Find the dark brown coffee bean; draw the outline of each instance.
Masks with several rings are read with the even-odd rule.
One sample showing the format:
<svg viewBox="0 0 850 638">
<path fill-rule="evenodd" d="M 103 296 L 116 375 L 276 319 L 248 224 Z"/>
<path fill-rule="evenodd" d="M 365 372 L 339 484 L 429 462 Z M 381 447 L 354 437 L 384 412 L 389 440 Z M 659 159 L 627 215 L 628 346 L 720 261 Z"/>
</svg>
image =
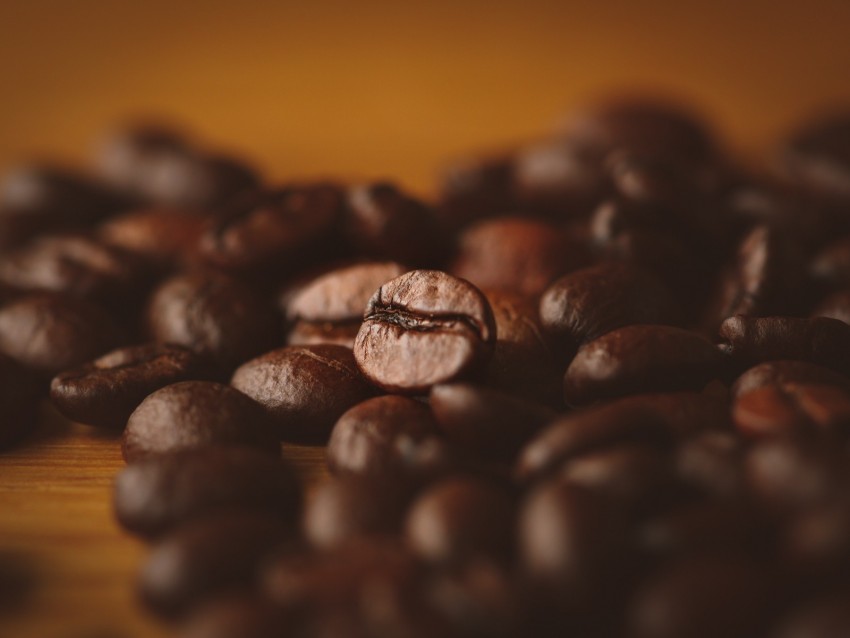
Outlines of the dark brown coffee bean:
<svg viewBox="0 0 850 638">
<path fill-rule="evenodd" d="M 330 271 L 316 278 L 296 292 L 286 303 L 285 312 L 287 319 L 293 326 L 288 338 L 289 345 L 312 345 L 322 343 L 332 343 L 352 348 L 368 302 L 376 290 L 385 283 L 403 274 L 407 270 L 396 262 L 367 262 Z"/>
<path fill-rule="evenodd" d="M 504 217 L 498 219 L 482 221 L 466 229 L 459 239 L 459 248 L 451 269 L 454 275 L 466 279 L 481 288 L 509 291 L 528 296 L 537 296 L 557 277 L 586 264 L 589 258 L 579 243 L 571 239 L 569 235 L 555 226 L 542 221 L 512 217 Z"/>
<path fill-rule="evenodd" d="M 176 276 L 162 283 L 154 292 L 148 304 L 147 317 L 149 332 L 156 342 L 181 345 L 209 358 L 224 372 L 229 371 L 245 361 L 275 346 L 279 341 L 279 322 L 271 305 L 248 288 L 243 282 L 212 273 L 196 273 Z"/>
<path fill-rule="evenodd" d="M 510 210 L 513 206 L 511 187 L 511 162 L 508 156 L 502 154 L 462 158 L 450 164 L 441 173 L 439 192 L 440 205 L 436 211 L 445 227 L 454 230 L 462 227 L 476 219 L 487 217 Z"/>
<path fill-rule="evenodd" d="M 439 271 L 416 270 L 405 274 L 381 286 L 369 301 L 361 328 L 356 339 L 354 352 L 358 365 L 369 380 L 387 391 L 413 394 L 427 391 L 431 386 L 465 377 L 482 370 L 492 353 L 495 336 L 495 322 L 488 302 L 479 290 L 467 282 Z"/>
<path fill-rule="evenodd" d="M 0 354 L 0 420 L 0 449 L 10 446 L 28 434 L 35 427 L 40 389 L 37 377 L 14 360 L 6 355 Z"/>
<path fill-rule="evenodd" d="M 738 396 L 733 406 L 732 417 L 739 431 L 749 437 L 788 435 L 801 435 L 814 436 L 846 431 L 850 426 L 850 394 L 845 390 L 826 385 L 785 383 L 780 385 L 772 385 L 759 388 Z"/>
<path fill-rule="evenodd" d="M 540 301 L 540 317 L 543 327 L 557 342 L 562 352 L 571 352 L 581 344 L 595 339 L 615 329 L 634 324 L 657 324 L 676 325 L 681 314 L 670 292 L 650 274 L 632 266 L 614 263 L 591 267 L 573 272 L 556 281 L 545 291 Z"/>
<path fill-rule="evenodd" d="M 346 237 L 358 252 L 371 259 L 396 261 L 416 267 L 439 265 L 447 250 L 447 244 L 441 235 L 435 212 L 427 205 L 388 183 L 375 183 L 355 187 L 349 190 L 345 223 Z"/>
<path fill-rule="evenodd" d="M 711 395 L 692 393 L 671 393 L 631 396 L 564 416 L 545 429 L 527 444 L 520 454 L 515 470 L 518 479 L 527 480 L 545 475 L 557 469 L 567 460 L 586 451 L 627 442 L 648 442 L 663 446 L 705 429 L 726 427 L 729 420 L 727 403 Z"/>
<path fill-rule="evenodd" d="M 790 613 L 779 623 L 775 633 L 771 634 L 772 638 L 834 638 L 838 636 L 850 635 L 850 593 L 845 589 L 838 592 L 823 595 L 814 600 L 805 603 Z"/>
<path fill-rule="evenodd" d="M 202 216 L 182 214 L 170 210 L 153 208 L 133 211 L 110 219 L 99 226 L 97 233 L 100 241 L 134 255 L 156 269 L 165 270 L 195 261 L 196 247 L 206 222 Z"/>
<path fill-rule="evenodd" d="M 294 527 L 299 514 L 301 499 L 299 483 L 290 465 L 265 453 L 247 448 L 210 447 L 155 455 L 137 461 L 120 472 L 115 479 L 113 501 L 116 518 L 126 530 L 147 538 L 158 537 L 189 521 L 221 511 L 253 510 L 277 516 Z"/>
<path fill-rule="evenodd" d="M 502 488 L 475 479 L 455 478 L 438 483 L 423 493 L 412 505 L 405 524 L 407 541 L 413 551 L 426 560 L 434 562 L 460 562 L 476 556 L 483 556 L 505 561 L 512 553 L 514 530 L 514 509 L 511 497 Z"/>
<path fill-rule="evenodd" d="M 244 594 L 235 594 L 227 597 L 215 599 L 207 605 L 203 605 L 182 627 L 179 634 L 179 638 L 273 638 L 286 635 L 292 628 L 293 619 L 283 610 L 256 595 Z"/>
<path fill-rule="evenodd" d="M 787 141 L 781 157 L 786 174 L 790 177 L 817 192 L 833 197 L 850 198 L 850 117 L 845 113 L 839 112 L 805 123 L 793 133 Z"/>
<path fill-rule="evenodd" d="M 131 462 L 155 454 L 219 445 L 229 445 L 255 447 L 278 456 L 281 452 L 278 440 L 272 431 L 262 407 L 244 394 L 228 386 L 207 381 L 186 381 L 164 387 L 149 395 L 131 414 L 124 431 L 122 449 L 125 460 Z"/>
<path fill-rule="evenodd" d="M 329 240 L 331 232 L 341 218 L 344 202 L 343 190 L 333 184 L 318 183 L 313 185 L 295 186 L 269 191 L 252 193 L 238 199 L 211 222 L 200 241 L 200 254 L 211 264 L 232 271 L 266 274 L 267 269 L 300 267 L 304 261 L 316 257 L 313 253 Z"/>
<path fill-rule="evenodd" d="M 342 346 L 325 344 L 310 346 L 292 346 L 271 351 L 245 363 L 234 372 L 231 385 L 255 400 L 264 408 L 276 426 L 281 438 L 287 440 L 325 441 L 338 418 L 348 409 L 373 395 L 375 391 L 365 380 L 356 366 L 351 350 Z"/>
<path fill-rule="evenodd" d="M 773 598 L 771 585 L 766 575 L 744 559 L 733 557 L 710 556 L 681 560 L 669 566 L 646 583 L 637 594 L 631 609 L 631 634 L 637 638 L 680 638 L 685 635 L 695 638 L 749 638 L 762 635 L 771 620 Z"/>
<path fill-rule="evenodd" d="M 814 258 L 809 268 L 810 277 L 815 281 L 829 288 L 845 288 L 850 287 L 850 235 L 828 243 Z"/>
<path fill-rule="evenodd" d="M 825 317 L 839 320 L 850 325 L 850 290 L 843 290 L 832 294 L 823 299 L 811 313 L 811 317 Z"/>
<path fill-rule="evenodd" d="M 381 481 L 350 477 L 325 482 L 315 488 L 307 502 L 301 526 L 305 537 L 315 548 L 326 549 L 342 545 L 355 537 L 368 536 L 390 536 L 400 530 L 405 508 L 412 494 L 409 488 L 399 483 L 387 484 Z"/>
<path fill-rule="evenodd" d="M 289 542 L 293 534 L 291 523 L 284 522 L 272 515 L 247 512 L 216 515 L 212 518 L 199 519 L 180 528 L 154 547 L 139 575 L 138 586 L 141 597 L 148 608 L 160 615 L 170 617 L 180 616 L 202 603 L 222 594 L 250 589 L 257 581 L 262 562 L 273 554 L 275 550 Z"/>
<path fill-rule="evenodd" d="M 482 387 L 469 384 L 448 384 L 435 386 L 431 390 L 429 402 L 437 422 L 449 441 L 468 451 L 471 455 L 502 461 L 512 461 L 522 446 L 545 424 L 554 419 L 556 413 L 548 408 Z"/>
<path fill-rule="evenodd" d="M 117 349 L 83 366 L 61 372 L 51 381 L 50 394 L 52 402 L 61 413 L 71 420 L 101 427 L 120 429 L 124 427 L 130 415 L 143 399 L 159 388 L 181 381 L 205 378 L 209 376 L 208 366 L 199 356 L 181 347 L 154 344 Z"/>
<path fill-rule="evenodd" d="M 46 377 L 51 377 L 64 370 L 71 369 L 95 358 L 119 344 L 122 338 L 119 330 L 111 318 L 101 308 L 86 301 L 62 296 L 41 294 L 22 297 L 0 308 L 0 350 L 27 367 Z"/>
<path fill-rule="evenodd" d="M 801 384 L 828 385 L 850 391 L 850 379 L 827 368 L 802 361 L 782 360 L 778 361 L 769 361 L 750 368 L 737 379 L 730 389 L 730 393 L 733 398 L 737 398 L 751 391 L 768 386 L 780 386 L 787 383 Z"/>
<path fill-rule="evenodd" d="M 846 357 L 850 349 L 850 325 L 834 319 L 822 318 L 769 317 L 759 318 L 735 316 L 724 321 L 720 329 L 720 337 L 725 342 L 722 346 L 739 368 L 750 367 L 765 361 L 786 359 L 810 362 L 830 368 L 846 375 L 850 373 L 850 358 Z"/>
<path fill-rule="evenodd" d="M 353 407 L 340 417 L 331 434 L 327 449 L 327 462 L 331 473 L 350 475 L 417 479 L 438 475 L 449 465 L 448 450 L 440 435 L 437 424 L 431 411 L 426 404 L 406 397 L 389 395 L 369 399 Z"/>
<path fill-rule="evenodd" d="M 677 472 L 685 482 L 710 495 L 720 498 L 734 498 L 745 491 L 744 458 L 745 450 L 743 442 L 732 432 L 721 430 L 705 430 L 681 444 L 676 451 L 676 464 Z"/>
<path fill-rule="evenodd" d="M 630 394 L 649 392 L 701 389 L 705 384 L 719 376 L 721 365 L 721 354 L 710 341 L 695 333 L 674 327 L 651 325 L 633 325 L 612 331 L 581 347 L 566 372 L 564 379 L 564 394 L 567 404 L 578 404 Z"/>
</svg>

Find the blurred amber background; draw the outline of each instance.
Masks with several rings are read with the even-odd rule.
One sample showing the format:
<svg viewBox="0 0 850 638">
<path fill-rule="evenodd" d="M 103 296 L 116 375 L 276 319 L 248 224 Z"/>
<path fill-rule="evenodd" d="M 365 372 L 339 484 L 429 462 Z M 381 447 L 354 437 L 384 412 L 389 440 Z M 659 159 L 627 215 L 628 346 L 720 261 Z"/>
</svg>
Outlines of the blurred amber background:
<svg viewBox="0 0 850 638">
<path fill-rule="evenodd" d="M 83 162 L 103 125 L 137 114 L 154 113 L 184 123 L 217 146 L 247 152 L 273 179 L 320 174 L 399 177 L 407 186 L 427 190 L 442 159 L 471 149 L 498 146 L 545 132 L 558 115 L 579 101 L 618 88 L 648 87 L 681 96 L 700 107 L 726 136 L 745 148 L 764 148 L 798 118 L 833 102 L 850 102 L 850 4 L 849 0 L 684 2 L 673 0 L 591 2 L 540 0 L 511 3 L 475 0 L 437 2 L 310 0 L 295 2 L 208 0 L 204 2 L 92 0 L 4 0 L 0 6 L 0 168 L 36 155 Z"/>
</svg>

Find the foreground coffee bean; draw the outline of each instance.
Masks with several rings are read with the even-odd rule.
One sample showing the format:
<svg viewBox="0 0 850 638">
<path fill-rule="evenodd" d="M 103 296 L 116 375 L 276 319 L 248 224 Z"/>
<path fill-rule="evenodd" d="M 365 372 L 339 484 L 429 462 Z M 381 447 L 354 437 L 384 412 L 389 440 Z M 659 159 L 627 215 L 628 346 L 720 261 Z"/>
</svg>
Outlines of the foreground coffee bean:
<svg viewBox="0 0 850 638">
<path fill-rule="evenodd" d="M 326 344 L 309 346 L 292 346 L 271 351 L 244 364 L 235 371 L 230 385 L 255 400 L 264 408 L 275 425 L 282 439 L 325 442 L 337 419 L 348 409 L 373 395 L 375 391 L 365 380 L 356 366 L 351 350 L 342 346 Z"/>
<path fill-rule="evenodd" d="M 37 413 L 36 411 L 40 393 L 40 385 L 36 376 L 11 358 L 0 353 L 0 412 L 2 416 L 0 420 L 0 449 L 10 446 L 34 429 Z"/>
<path fill-rule="evenodd" d="M 630 394 L 658 391 L 696 390 L 721 375 L 721 355 L 711 342 L 696 333 L 673 327 L 644 325 L 634 325 L 612 331 L 582 346 L 568 368 L 564 377 L 564 394 L 567 404 L 578 404 Z"/>
<path fill-rule="evenodd" d="M 850 391 L 850 378 L 824 367 L 802 361 L 781 360 L 765 362 L 749 369 L 737 379 L 730 389 L 731 397 L 739 397 L 751 391 L 767 386 L 778 386 L 788 383 L 824 385 L 830 385 Z"/>
<path fill-rule="evenodd" d="M 134 409 L 150 394 L 160 388 L 181 381 L 207 378 L 210 374 L 209 366 L 201 357 L 186 349 L 176 346 L 147 344 L 118 349 L 80 367 L 62 372 L 51 380 L 50 393 L 52 402 L 60 412 L 71 420 L 101 427 L 119 429 L 123 428 Z"/>
<path fill-rule="evenodd" d="M 234 445 L 258 448 L 276 456 L 280 456 L 280 445 L 261 406 L 242 393 L 228 386 L 207 381 L 186 381 L 164 387 L 149 395 L 132 413 L 123 434 L 122 450 L 125 461 L 131 462 L 156 454 L 217 445 Z"/>
<path fill-rule="evenodd" d="M 291 465 L 270 455 L 244 447 L 210 447 L 200 449 L 158 454 L 138 461 L 122 470 L 115 479 L 113 501 L 115 516 L 124 528 L 146 538 L 158 537 L 189 521 L 223 511 L 255 511 L 278 517 L 294 528 L 299 514 L 301 501 L 300 486 Z"/>
<path fill-rule="evenodd" d="M 26 367 L 48 378 L 64 370 L 71 369 L 95 358 L 121 343 L 122 337 L 120 330 L 109 315 L 98 306 L 85 301 L 57 295 L 32 295 L 19 298 L 0 308 L 0 350 Z"/>
<path fill-rule="evenodd" d="M 409 272 L 387 283 L 378 290 L 369 301 L 361 328 L 356 338 L 354 352 L 358 365 L 369 380 L 387 391 L 411 394 L 422 393 L 435 384 L 452 381 L 481 372 L 492 352 L 496 335 L 493 315 L 488 302 L 479 290 L 467 282 L 439 271 L 418 270 Z"/>
<path fill-rule="evenodd" d="M 807 384 L 784 383 L 756 389 L 739 396 L 733 407 L 733 419 L 739 431 L 749 436 L 772 436 L 787 435 L 824 436 L 829 434 L 844 433 L 850 428 L 850 392 L 831 386 Z"/>
<path fill-rule="evenodd" d="M 142 601 L 155 613 L 168 617 L 180 616 L 213 597 L 230 592 L 249 590 L 257 581 L 261 563 L 293 538 L 292 525 L 274 516 L 244 512 L 235 514 L 231 512 L 206 519 L 199 519 L 181 528 L 154 547 L 139 575 L 138 588 Z"/>
</svg>

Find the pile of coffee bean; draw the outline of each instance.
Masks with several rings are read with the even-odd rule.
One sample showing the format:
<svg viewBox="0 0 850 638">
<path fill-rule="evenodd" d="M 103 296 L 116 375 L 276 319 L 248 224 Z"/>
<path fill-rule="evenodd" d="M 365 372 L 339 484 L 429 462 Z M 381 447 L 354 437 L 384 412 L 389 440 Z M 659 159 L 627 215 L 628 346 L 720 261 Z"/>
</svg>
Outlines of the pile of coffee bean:
<svg viewBox="0 0 850 638">
<path fill-rule="evenodd" d="M 120 525 L 153 544 L 137 585 L 148 610 L 173 622 L 184 638 L 491 638 L 575 636 L 585 638 L 835 638 L 850 632 L 850 112 L 820 117 L 790 134 L 767 164 L 754 167 L 732 156 L 700 119 L 678 107 L 647 99 L 619 99 L 578 111 L 548 137 L 509 150 L 472 157 L 448 169 L 432 202 L 385 182 L 345 185 L 329 181 L 268 185 L 253 168 L 157 123 L 118 129 L 99 150 L 92 176 L 41 164 L 10 172 L 0 186 L 0 443 L 9 446 L 33 429 L 36 406 L 47 391 L 55 408 L 71 420 L 121 433 L 126 468 L 115 479 L 114 510 Z M 329 480 L 308 487 L 281 454 L 281 444 L 325 445 Z"/>
</svg>

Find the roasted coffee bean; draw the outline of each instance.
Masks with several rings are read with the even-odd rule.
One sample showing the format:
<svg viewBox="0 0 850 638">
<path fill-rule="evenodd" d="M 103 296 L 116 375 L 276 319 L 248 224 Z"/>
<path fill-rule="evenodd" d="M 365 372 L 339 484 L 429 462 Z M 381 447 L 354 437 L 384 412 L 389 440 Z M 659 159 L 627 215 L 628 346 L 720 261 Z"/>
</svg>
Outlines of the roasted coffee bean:
<svg viewBox="0 0 850 638">
<path fill-rule="evenodd" d="M 387 391 L 413 394 L 425 392 L 433 385 L 452 381 L 482 371 L 492 353 L 496 330 L 492 311 L 484 295 L 469 283 L 439 271 L 416 270 L 398 277 L 378 289 L 368 303 L 361 328 L 356 338 L 354 352 L 358 365 L 369 380 Z"/>
<path fill-rule="evenodd" d="M 677 472 L 685 482 L 710 495 L 721 499 L 734 498 L 745 491 L 744 457 L 745 449 L 743 442 L 731 431 L 717 430 L 705 430 L 681 444 L 676 451 L 676 464 Z"/>
<path fill-rule="evenodd" d="M 403 274 L 407 270 L 396 262 L 367 262 L 337 269 L 321 275 L 298 290 L 285 304 L 286 319 L 293 325 L 288 337 L 289 345 L 312 345 L 322 343 L 332 343 L 352 348 L 361 324 L 366 306 L 374 292 L 387 282 Z"/>
<path fill-rule="evenodd" d="M 514 472 L 519 480 L 527 480 L 545 475 L 557 469 L 567 460 L 584 452 L 622 443 L 643 441 L 664 446 L 707 428 L 722 428 L 728 425 L 729 420 L 727 403 L 711 395 L 692 393 L 672 393 L 631 396 L 580 411 L 560 418 L 528 443 L 521 452 Z"/>
<path fill-rule="evenodd" d="M 82 366 L 61 372 L 51 381 L 50 394 L 52 402 L 61 413 L 72 420 L 100 427 L 120 429 L 125 426 L 131 413 L 148 395 L 160 388 L 181 381 L 207 378 L 210 372 L 205 361 L 193 352 L 178 346 L 148 344 L 118 349 Z"/>
<path fill-rule="evenodd" d="M 564 379 L 564 394 L 567 404 L 578 404 L 630 394 L 649 392 L 702 389 L 710 380 L 720 377 L 721 355 L 711 342 L 696 333 L 673 327 L 650 325 L 633 325 L 612 331 L 581 347 L 566 372 Z"/>
<path fill-rule="evenodd" d="M 730 389 L 730 393 L 733 398 L 739 397 L 751 391 L 768 386 L 780 386 L 787 383 L 800 384 L 828 385 L 850 391 L 850 379 L 827 368 L 802 361 L 784 360 L 766 362 L 749 369 L 737 379 Z"/>
<path fill-rule="evenodd" d="M 817 192 L 833 197 L 850 198 L 850 117 L 845 113 L 839 112 L 804 124 L 789 137 L 780 158 L 786 173 L 790 177 Z"/>
<path fill-rule="evenodd" d="M 720 336 L 723 341 L 723 348 L 739 368 L 750 367 L 765 361 L 786 359 L 810 362 L 830 368 L 846 375 L 850 373 L 850 358 L 846 357 L 850 349 L 850 325 L 831 318 L 815 318 L 775 317 L 759 318 L 735 316 L 724 321 L 720 329 Z"/>
<path fill-rule="evenodd" d="M 748 436 L 806 435 L 814 436 L 844 432 L 850 428 L 850 393 L 834 386 L 790 383 L 762 387 L 738 396 L 733 406 L 732 417 L 739 431 Z"/>
<path fill-rule="evenodd" d="M 131 414 L 124 431 L 122 449 L 125 460 L 131 462 L 155 454 L 219 445 L 229 445 L 254 447 L 276 455 L 281 454 L 277 438 L 271 428 L 267 416 L 260 405 L 242 393 L 228 386 L 207 381 L 186 381 L 164 387 L 149 395 Z"/>
<path fill-rule="evenodd" d="M 407 541 L 413 551 L 426 560 L 434 562 L 460 562 L 474 556 L 482 556 L 501 561 L 511 557 L 514 535 L 514 509 L 511 495 L 500 487 L 477 479 L 453 478 L 436 484 L 426 491 L 412 504 L 405 524 Z"/>
<path fill-rule="evenodd" d="M 685 635 L 695 638 L 749 638 L 763 634 L 772 619 L 773 607 L 773 592 L 767 576 L 744 558 L 715 556 L 682 559 L 670 565 L 656 575 L 639 590 L 633 602 L 630 617 L 630 635 L 640 638 L 680 638 Z"/>
<path fill-rule="evenodd" d="M 123 340 L 120 331 L 108 314 L 99 307 L 86 301 L 63 296 L 42 294 L 22 297 L 0 308 L 0 350 L 25 366 L 49 378 L 60 372 L 80 365 L 95 358 L 119 344 Z"/>
<path fill-rule="evenodd" d="M 161 454 L 142 459 L 120 471 L 115 480 L 113 498 L 114 511 L 117 519 L 125 529 L 147 538 L 159 537 L 190 521 L 221 511 L 255 511 L 277 516 L 295 528 L 301 504 L 300 486 L 293 469 L 288 463 L 262 452 L 246 448 L 208 447 Z"/>
<path fill-rule="evenodd" d="M 832 242 L 822 249 L 814 258 L 809 268 L 809 275 L 816 282 L 828 288 L 845 288 L 850 287 L 850 236 L 846 236 Z"/>
<path fill-rule="evenodd" d="M 359 253 L 371 259 L 396 261 L 416 267 L 439 265 L 446 253 L 448 246 L 441 234 L 435 213 L 430 207 L 389 183 L 373 183 L 354 187 L 349 191 L 344 225 L 347 238 Z"/>
<path fill-rule="evenodd" d="M 509 156 L 502 154 L 463 158 L 452 163 L 442 171 L 439 188 L 439 206 L 436 211 L 445 227 L 454 230 L 462 227 L 474 220 L 508 211 L 513 207 L 511 188 L 511 161 Z"/>
<path fill-rule="evenodd" d="M 166 271 L 177 266 L 191 263 L 195 260 L 198 242 L 206 222 L 202 216 L 181 214 L 165 209 L 154 208 L 137 210 L 111 218 L 99 226 L 97 233 L 98 239 L 107 245 L 116 247 L 137 257 L 153 268 Z"/>
<path fill-rule="evenodd" d="M 823 299 L 811 313 L 811 317 L 825 317 L 839 320 L 850 325 L 850 290 L 843 290 L 832 294 Z"/>
<path fill-rule="evenodd" d="M 176 276 L 162 283 L 154 292 L 148 304 L 147 317 L 149 332 L 155 341 L 181 345 L 209 358 L 224 372 L 228 372 L 245 361 L 275 346 L 279 341 L 279 322 L 271 305 L 238 280 L 211 273 L 196 273 Z"/>
<path fill-rule="evenodd" d="M 449 450 L 442 439 L 434 416 L 426 404 L 406 397 L 389 395 L 369 399 L 351 408 L 340 417 L 333 429 L 327 446 L 327 464 L 332 474 L 383 477 L 391 480 L 428 478 L 440 474 L 451 465 Z"/>
<path fill-rule="evenodd" d="M 326 549 L 341 545 L 356 537 L 371 535 L 390 536 L 400 530 L 405 508 L 412 495 L 411 489 L 407 485 L 360 478 L 347 477 L 343 479 L 333 479 L 316 487 L 307 502 L 302 524 L 304 536 L 315 548 Z"/>
<path fill-rule="evenodd" d="M 514 458 L 522 446 L 545 424 L 554 419 L 556 413 L 548 408 L 482 387 L 469 384 L 436 385 L 431 390 L 429 402 L 437 422 L 449 441 L 468 451 L 472 455 L 508 462 Z"/>
<path fill-rule="evenodd" d="M 0 354 L 0 414 L 0 449 L 10 446 L 25 436 L 34 428 L 37 414 L 36 410 L 40 392 L 38 380 L 34 374 L 6 355 Z"/>
<path fill-rule="evenodd" d="M 554 282 L 543 294 L 540 301 L 540 319 L 544 328 L 555 340 L 561 352 L 570 353 L 581 344 L 595 339 L 615 329 L 634 324 L 656 324 L 677 325 L 681 314 L 670 292 L 653 276 L 633 266 L 615 263 L 596 266 L 575 271 Z"/>
<path fill-rule="evenodd" d="M 281 438 L 287 440 L 304 440 L 325 442 L 337 419 L 348 409 L 373 395 L 375 391 L 365 380 L 356 366 L 351 350 L 342 346 L 325 344 L 309 346 L 292 346 L 271 351 L 245 363 L 234 372 L 231 385 L 255 400 L 264 408 L 276 426 Z"/>
<path fill-rule="evenodd" d="M 230 592 L 249 590 L 257 583 L 260 565 L 280 547 L 291 541 L 293 533 L 291 524 L 273 515 L 248 512 L 231 513 L 204 519 L 199 519 L 182 527 L 155 546 L 139 575 L 138 586 L 142 601 L 155 613 L 168 617 L 181 616 L 203 602 Z"/>
<path fill-rule="evenodd" d="M 308 185 L 297 185 L 269 191 L 254 192 L 239 198 L 213 219 L 200 241 L 200 253 L 209 263 L 227 270 L 258 274 L 268 274 L 266 270 L 279 268 L 290 269 L 302 266 L 304 261 L 315 257 L 315 252 L 330 240 L 331 232 L 341 219 L 344 203 L 343 191 L 335 184 L 319 183 Z"/>
<path fill-rule="evenodd" d="M 850 635 L 850 593 L 844 589 L 838 592 L 823 595 L 812 601 L 807 602 L 791 612 L 779 623 L 775 633 L 771 634 L 772 638 L 833 638 L 844 635 Z"/>
<path fill-rule="evenodd" d="M 286 635 L 292 628 L 293 620 L 285 611 L 258 596 L 249 594 L 235 594 L 227 597 L 215 599 L 207 605 L 203 605 L 183 626 L 179 634 L 180 638 L 272 638 Z"/>
<path fill-rule="evenodd" d="M 460 237 L 458 251 L 451 268 L 452 273 L 471 282 L 482 289 L 504 290 L 530 296 L 538 296 L 557 277 L 586 264 L 589 258 L 581 245 L 556 226 L 542 221 L 512 217 L 504 217 L 498 219 L 482 221 L 466 229 Z"/>
</svg>

